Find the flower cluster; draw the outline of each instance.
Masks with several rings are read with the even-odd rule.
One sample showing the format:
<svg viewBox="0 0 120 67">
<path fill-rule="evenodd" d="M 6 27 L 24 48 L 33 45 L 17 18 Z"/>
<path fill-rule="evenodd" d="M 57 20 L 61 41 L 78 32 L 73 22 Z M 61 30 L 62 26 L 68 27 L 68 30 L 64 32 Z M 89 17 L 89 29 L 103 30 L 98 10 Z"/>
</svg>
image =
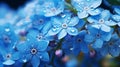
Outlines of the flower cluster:
<svg viewBox="0 0 120 67">
<path fill-rule="evenodd" d="M 78 60 L 79 56 L 87 55 L 91 57 L 95 57 L 98 53 L 99 54 L 98 58 L 107 56 L 108 55 L 112 55 L 110 56 L 116 57 L 120 55 L 120 6 L 114 6 L 112 11 L 111 11 L 102 7 L 101 8 L 101 4 L 106 2 L 105 0 L 105 2 L 101 0 L 46 0 L 35 0 L 25 5 L 25 7 L 20 9 L 16 12 L 13 11 L 9 9 L 4 9 L 8 7 L 5 7 L 1 6 L 0 9 L 0 39 L 0 67 L 2 67 L 6 65 L 13 67 L 25 67 L 23 66 L 29 67 L 33 66 L 34 67 L 74 67 L 82 66 L 82 63 L 80 66 L 79 62 L 83 63 L 86 61 L 80 62 L 82 61 Z M 87 58 L 83 59 L 86 60 Z"/>
</svg>

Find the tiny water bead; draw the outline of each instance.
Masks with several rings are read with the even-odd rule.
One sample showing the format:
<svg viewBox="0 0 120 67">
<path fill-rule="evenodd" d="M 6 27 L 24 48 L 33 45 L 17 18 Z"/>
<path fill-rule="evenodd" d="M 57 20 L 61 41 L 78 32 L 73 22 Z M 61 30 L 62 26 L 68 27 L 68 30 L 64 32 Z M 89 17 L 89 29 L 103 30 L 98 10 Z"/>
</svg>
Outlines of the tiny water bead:
<svg viewBox="0 0 120 67">
<path fill-rule="evenodd" d="M 32 48 L 31 50 L 31 54 L 35 55 L 36 53 L 37 55 L 37 51 L 38 52 L 36 48 Z"/>
<path fill-rule="evenodd" d="M 5 31 L 8 32 L 11 30 L 9 28 L 5 28 Z"/>
</svg>

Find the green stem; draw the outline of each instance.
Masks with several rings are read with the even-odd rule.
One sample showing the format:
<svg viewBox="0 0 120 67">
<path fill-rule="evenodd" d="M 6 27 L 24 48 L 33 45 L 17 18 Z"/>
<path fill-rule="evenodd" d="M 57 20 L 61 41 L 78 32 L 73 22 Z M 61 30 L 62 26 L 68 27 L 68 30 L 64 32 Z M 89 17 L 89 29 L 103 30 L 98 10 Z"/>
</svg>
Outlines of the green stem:
<svg viewBox="0 0 120 67">
<path fill-rule="evenodd" d="M 66 2 L 65 1 L 65 5 L 69 10 L 75 14 L 77 14 L 77 10 L 70 4 Z"/>
</svg>

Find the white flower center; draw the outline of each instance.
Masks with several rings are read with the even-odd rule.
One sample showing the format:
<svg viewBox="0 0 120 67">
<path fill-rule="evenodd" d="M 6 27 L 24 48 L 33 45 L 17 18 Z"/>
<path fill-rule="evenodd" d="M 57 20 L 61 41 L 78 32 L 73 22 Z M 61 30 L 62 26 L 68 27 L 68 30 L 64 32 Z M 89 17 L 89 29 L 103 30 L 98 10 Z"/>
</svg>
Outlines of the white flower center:
<svg viewBox="0 0 120 67">
<path fill-rule="evenodd" d="M 104 19 L 101 19 L 100 18 L 99 23 L 103 24 L 105 22 Z"/>
<path fill-rule="evenodd" d="M 33 55 L 37 53 L 37 49 L 33 48 L 31 50 L 31 54 L 33 54 Z"/>
<path fill-rule="evenodd" d="M 69 26 L 65 23 L 63 23 L 62 26 L 62 28 L 67 28 Z"/>
</svg>

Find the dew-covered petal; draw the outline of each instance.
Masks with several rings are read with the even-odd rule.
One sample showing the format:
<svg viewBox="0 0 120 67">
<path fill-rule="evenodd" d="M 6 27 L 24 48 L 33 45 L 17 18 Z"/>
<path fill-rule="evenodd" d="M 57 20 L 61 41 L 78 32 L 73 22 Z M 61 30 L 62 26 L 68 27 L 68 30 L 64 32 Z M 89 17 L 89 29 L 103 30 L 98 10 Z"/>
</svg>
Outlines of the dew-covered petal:
<svg viewBox="0 0 120 67">
<path fill-rule="evenodd" d="M 108 20 L 110 18 L 110 14 L 111 15 L 109 10 L 103 10 L 101 14 L 101 19 Z"/>
<path fill-rule="evenodd" d="M 2 63 L 5 65 L 11 65 L 15 63 L 15 61 L 11 60 L 7 60 Z"/>
<path fill-rule="evenodd" d="M 99 9 L 93 9 L 95 10 L 90 10 L 87 12 L 91 15 L 97 15 L 101 13 L 101 10 Z"/>
<path fill-rule="evenodd" d="M 67 30 L 68 34 L 71 35 L 77 35 L 78 34 L 78 30 L 74 27 L 68 27 Z"/>
<path fill-rule="evenodd" d="M 66 29 L 62 29 L 58 35 L 58 39 L 61 39 L 67 35 L 67 33 Z"/>
<path fill-rule="evenodd" d="M 100 6 L 100 5 L 102 2 L 102 0 L 92 0 L 92 5 L 89 7 L 95 8 L 99 6 Z"/>
<path fill-rule="evenodd" d="M 101 29 L 101 30 L 106 32 L 110 32 L 111 28 L 108 26 L 104 24 L 102 24 Z"/>
<path fill-rule="evenodd" d="M 69 23 L 67 24 L 70 26 L 74 26 L 78 24 L 79 20 L 79 18 L 77 17 L 73 17 Z"/>
<path fill-rule="evenodd" d="M 47 36 L 52 36 L 58 34 L 61 30 L 63 28 L 52 28 L 48 31 Z"/>
<path fill-rule="evenodd" d="M 39 42 L 37 47 L 39 51 L 45 51 L 48 46 L 49 42 L 50 41 L 46 41 L 43 40 L 39 41 Z"/>
<path fill-rule="evenodd" d="M 85 11 L 81 12 L 78 12 L 77 14 L 80 19 L 82 19 L 88 17 L 89 14 Z"/>
<path fill-rule="evenodd" d="M 47 52 L 41 52 L 39 55 L 40 59 L 47 62 L 49 61 L 49 56 Z"/>
<path fill-rule="evenodd" d="M 109 26 L 115 26 L 117 23 L 111 20 L 109 21 L 105 21 L 105 24 Z"/>
</svg>

